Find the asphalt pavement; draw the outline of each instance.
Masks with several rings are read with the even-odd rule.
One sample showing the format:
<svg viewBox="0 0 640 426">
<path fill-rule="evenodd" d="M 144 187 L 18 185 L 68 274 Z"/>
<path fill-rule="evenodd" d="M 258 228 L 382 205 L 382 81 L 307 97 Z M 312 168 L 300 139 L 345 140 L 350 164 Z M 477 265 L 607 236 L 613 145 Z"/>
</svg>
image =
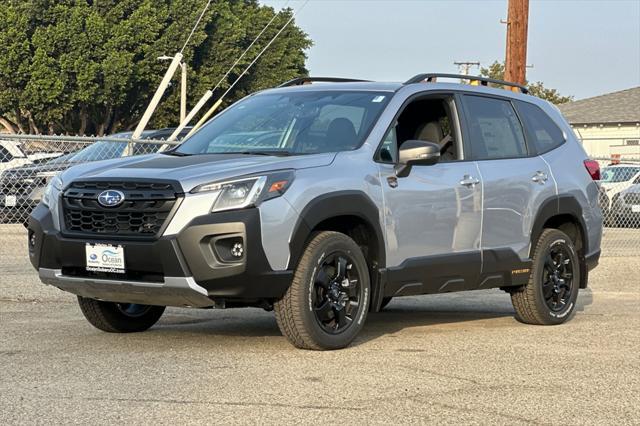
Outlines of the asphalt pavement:
<svg viewBox="0 0 640 426">
<path fill-rule="evenodd" d="M 605 257 L 591 276 L 590 289 L 580 291 L 578 311 L 568 324 L 550 327 L 524 325 L 515 320 L 508 295 L 497 290 L 395 299 L 384 312 L 369 316 L 363 334 L 347 349 L 331 352 L 300 351 L 290 346 L 278 330 L 273 314 L 259 309 L 213 310 L 168 309 L 161 321 L 148 332 L 123 335 L 103 333 L 91 327 L 82 316 L 73 296 L 40 284 L 24 253 L 24 231 L 9 227 L 1 232 L 0 261 L 0 424 L 49 424 L 70 423 L 193 424 L 336 423 L 367 424 L 429 423 L 446 424 L 640 424 L 640 257 Z"/>
</svg>

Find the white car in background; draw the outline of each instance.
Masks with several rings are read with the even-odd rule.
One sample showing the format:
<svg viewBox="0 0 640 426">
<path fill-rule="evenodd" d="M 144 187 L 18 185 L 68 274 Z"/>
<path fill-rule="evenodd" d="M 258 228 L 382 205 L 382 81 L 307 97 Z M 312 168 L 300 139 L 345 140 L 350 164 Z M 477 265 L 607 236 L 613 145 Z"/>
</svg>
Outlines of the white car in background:
<svg viewBox="0 0 640 426">
<path fill-rule="evenodd" d="M 621 163 L 619 164 L 611 165 L 604 168 L 601 173 L 601 179 L 599 182 L 602 189 L 602 194 L 600 198 L 600 202 L 606 224 L 612 224 L 611 210 L 620 193 L 635 184 L 640 183 L 640 164 L 629 164 Z"/>
<path fill-rule="evenodd" d="M 0 140 L 0 174 L 5 170 L 31 164 L 58 157 L 63 154 L 61 152 L 47 153 L 35 153 L 30 155 L 26 155 L 20 146 L 19 142 L 4 140 Z"/>
</svg>

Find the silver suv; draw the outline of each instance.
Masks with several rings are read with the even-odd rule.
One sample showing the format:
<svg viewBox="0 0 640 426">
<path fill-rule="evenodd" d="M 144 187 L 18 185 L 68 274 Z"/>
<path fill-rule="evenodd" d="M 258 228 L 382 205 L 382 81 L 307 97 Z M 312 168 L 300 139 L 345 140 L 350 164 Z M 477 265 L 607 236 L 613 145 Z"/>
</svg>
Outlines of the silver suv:
<svg viewBox="0 0 640 426">
<path fill-rule="evenodd" d="M 347 347 L 363 327 L 368 312 L 382 309 L 394 297 L 501 287 L 511 295 L 517 319 L 529 324 L 560 324 L 573 314 L 579 288 L 586 288 L 588 271 L 598 264 L 603 219 L 598 202 L 599 165 L 588 158 L 556 107 L 526 94 L 526 88 L 505 82 L 466 76 L 475 85 L 435 82 L 451 75 L 421 74 L 402 84 L 319 78 L 301 78 L 249 96 L 231 106 L 170 152 L 74 166 L 52 180 L 29 222 L 28 253 L 43 282 L 77 295 L 80 308 L 91 325 L 108 332 L 145 331 L 159 320 L 166 306 L 214 308 L 255 306 L 274 311 L 282 333 L 297 347 L 320 350 Z M 491 83 L 511 89 L 492 88 Z"/>
</svg>

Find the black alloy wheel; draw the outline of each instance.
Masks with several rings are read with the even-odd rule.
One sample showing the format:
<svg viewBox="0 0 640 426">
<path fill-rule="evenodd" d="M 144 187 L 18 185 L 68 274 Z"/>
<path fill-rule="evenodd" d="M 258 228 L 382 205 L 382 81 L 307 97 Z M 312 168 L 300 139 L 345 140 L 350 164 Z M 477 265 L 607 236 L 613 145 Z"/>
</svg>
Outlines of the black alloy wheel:
<svg viewBox="0 0 640 426">
<path fill-rule="evenodd" d="M 319 325 L 327 332 L 333 334 L 339 334 L 346 330 L 354 321 L 360 311 L 361 297 L 361 291 L 360 279 L 357 269 L 353 265 L 353 260 L 347 252 L 337 251 L 326 256 L 316 270 L 312 300 L 314 313 Z"/>
<path fill-rule="evenodd" d="M 543 275 L 543 295 L 546 303 L 550 310 L 554 312 L 560 312 L 565 309 L 568 303 L 570 303 L 573 283 L 573 266 L 568 248 L 561 243 L 551 247 L 546 257 Z"/>
</svg>

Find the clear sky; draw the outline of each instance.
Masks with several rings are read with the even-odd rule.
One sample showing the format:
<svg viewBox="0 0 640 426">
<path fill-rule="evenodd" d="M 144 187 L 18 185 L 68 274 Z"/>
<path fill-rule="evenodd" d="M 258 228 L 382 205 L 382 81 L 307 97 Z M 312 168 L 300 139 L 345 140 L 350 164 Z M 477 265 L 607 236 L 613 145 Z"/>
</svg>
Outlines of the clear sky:
<svg viewBox="0 0 640 426">
<path fill-rule="evenodd" d="M 504 60 L 506 29 L 499 21 L 507 16 L 507 0 L 412 0 L 311 0 L 296 18 L 297 24 L 310 35 L 315 44 L 308 52 L 308 67 L 313 76 L 338 76 L 393 81 L 403 81 L 420 72 L 458 72 L 453 61 L 480 61 L 484 67 L 497 59 Z M 541 81 L 567 95 L 573 95 L 579 99 L 640 85 L 640 0 L 530 0 L 528 62 L 532 65 L 527 74 L 528 81 Z M 278 9 L 285 5 L 286 0 L 260 0 Z M 303 5 L 303 0 L 291 0 L 288 5 L 296 9 Z"/>
</svg>

